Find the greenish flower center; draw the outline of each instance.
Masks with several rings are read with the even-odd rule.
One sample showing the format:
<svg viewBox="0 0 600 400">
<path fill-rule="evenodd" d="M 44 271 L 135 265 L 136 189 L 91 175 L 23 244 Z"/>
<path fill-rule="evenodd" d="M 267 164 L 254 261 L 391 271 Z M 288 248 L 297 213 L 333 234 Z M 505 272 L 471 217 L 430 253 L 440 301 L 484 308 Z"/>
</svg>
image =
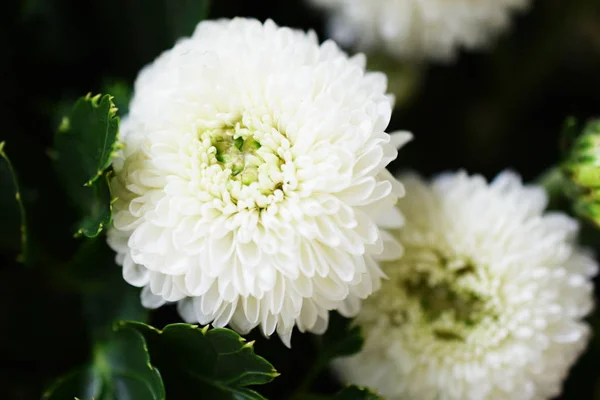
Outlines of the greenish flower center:
<svg viewBox="0 0 600 400">
<path fill-rule="evenodd" d="M 488 300 L 489 296 L 485 294 L 481 287 L 477 269 L 470 261 L 458 258 L 447 258 L 439 252 L 425 249 L 412 249 L 408 248 L 402 265 L 394 267 L 397 272 L 394 278 L 406 305 L 395 318 L 395 323 L 403 324 L 408 322 L 425 327 L 437 339 L 445 341 L 464 341 L 469 332 L 477 325 L 490 318 L 494 318 L 495 313 Z"/>
<path fill-rule="evenodd" d="M 198 128 L 196 147 L 189 149 L 194 153 L 197 163 L 194 170 L 194 178 L 203 193 L 219 200 L 218 205 L 227 213 L 239 212 L 244 210 L 259 211 L 266 209 L 274 204 L 284 200 L 287 191 L 296 190 L 298 183 L 295 174 L 293 155 L 290 142 L 287 138 L 267 116 L 258 118 L 248 114 L 231 121 L 223 121 L 207 123 Z"/>
<path fill-rule="evenodd" d="M 231 170 L 232 179 L 239 180 L 243 185 L 248 185 L 258 180 L 259 170 L 259 166 L 264 162 L 256 150 L 261 149 L 261 145 L 251 134 L 246 137 L 240 136 L 235 137 L 230 132 L 226 132 L 213 138 L 212 143 L 216 150 L 216 160 L 225 168 Z"/>
</svg>

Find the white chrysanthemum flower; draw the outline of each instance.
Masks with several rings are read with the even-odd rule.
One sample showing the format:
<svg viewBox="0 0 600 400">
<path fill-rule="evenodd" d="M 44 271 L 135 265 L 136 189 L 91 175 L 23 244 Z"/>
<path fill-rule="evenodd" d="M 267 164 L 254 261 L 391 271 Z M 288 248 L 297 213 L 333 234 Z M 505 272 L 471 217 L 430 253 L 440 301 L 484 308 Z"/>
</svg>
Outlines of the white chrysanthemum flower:
<svg viewBox="0 0 600 400">
<path fill-rule="evenodd" d="M 375 388 L 390 400 L 451 400 L 504 399 L 517 400 L 548 399 L 558 395 L 570 367 L 586 346 L 590 328 L 581 319 L 592 310 L 593 287 L 590 278 L 596 274 L 597 266 L 592 256 L 577 246 L 574 241 L 578 228 L 576 221 L 560 213 L 543 213 L 547 199 L 542 188 L 523 186 L 518 176 L 505 171 L 489 184 L 480 176 L 469 177 L 463 173 L 442 175 L 430 185 L 413 175 L 401 176 L 408 195 L 398 203 L 406 219 L 404 228 L 392 232 L 405 248 L 405 255 L 398 260 L 382 263 L 382 269 L 389 277 L 380 290 L 365 301 L 356 321 L 362 328 L 366 338 L 364 349 L 357 355 L 337 360 L 334 365 L 343 380 Z"/>
<path fill-rule="evenodd" d="M 430 58 L 440 60 L 447 60 L 452 58 L 460 47 L 471 49 L 480 48 L 508 27 L 512 13 L 526 8 L 532 0 L 309 0 L 316 5 L 323 7 L 329 11 L 331 15 L 329 30 L 334 39 L 343 44 L 356 47 L 362 50 L 383 50 L 397 58 Z"/>
<path fill-rule="evenodd" d="M 365 73 L 365 58 L 361 55 L 349 58 L 331 40 L 319 46 L 316 35 L 279 27 L 275 23 L 243 19 L 201 22 L 191 38 L 183 39 L 139 74 L 128 117 L 122 124 L 121 139 L 126 147 L 113 163 L 116 176 L 111 184 L 118 200 L 114 205 L 114 225 L 107 235 L 128 283 L 142 288 L 142 303 L 147 307 L 157 307 L 166 302 L 177 302 L 183 319 L 219 327 L 229 324 L 243 334 L 260 325 L 265 336 L 277 331 L 287 345 L 294 325 L 302 331 L 323 332 L 327 325 L 328 310 L 336 309 L 347 315 L 355 315 L 362 300 L 379 287 L 382 274 L 375 260 L 398 256 L 402 249 L 390 236 L 380 232 L 374 220 L 383 210 L 390 210 L 404 190 L 385 169 L 409 134 L 388 135 L 384 131 L 390 119 L 392 99 L 385 94 L 386 78 L 382 73 Z M 395 212 L 392 223 L 400 225 L 403 218 Z"/>
</svg>

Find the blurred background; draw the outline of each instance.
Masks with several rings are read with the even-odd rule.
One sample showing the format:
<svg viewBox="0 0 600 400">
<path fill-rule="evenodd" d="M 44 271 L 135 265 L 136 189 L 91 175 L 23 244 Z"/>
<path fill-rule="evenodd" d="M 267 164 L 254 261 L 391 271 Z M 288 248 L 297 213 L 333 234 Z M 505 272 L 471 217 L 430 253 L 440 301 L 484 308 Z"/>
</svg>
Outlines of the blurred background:
<svg viewBox="0 0 600 400">
<path fill-rule="evenodd" d="M 81 95 L 109 91 L 122 111 L 126 110 L 128 91 L 140 68 L 172 45 L 178 37 L 191 33 L 198 17 L 189 11 L 195 0 L 8 0 L 0 14 L 0 90 L 0 135 L 17 172 L 28 214 L 33 266 L 17 264 L 11 246 L 0 249 L 0 398 L 34 400 L 50 382 L 87 358 L 90 328 L 83 320 L 90 311 L 82 300 L 81 290 L 93 291 L 96 283 L 114 272 L 112 255 L 101 242 L 94 269 L 70 257 L 81 243 L 72 238 L 71 206 L 57 187 L 47 153 L 62 110 Z M 412 131 L 416 139 L 402 150 L 392 169 L 408 167 L 427 175 L 461 168 L 490 177 L 509 167 L 531 181 L 560 160 L 559 138 L 563 121 L 570 115 L 582 120 L 600 115 L 600 0 L 536 0 L 531 10 L 513 18 L 513 28 L 485 52 L 463 53 L 451 64 L 404 64 L 375 57 L 373 65 L 385 68 L 398 90 L 398 104 L 389 130 L 403 129 Z M 270 18 L 281 25 L 315 30 L 321 39 L 326 39 L 325 16 L 301 0 L 212 0 L 208 18 L 248 16 L 263 20 Z M 293 384 L 312 362 L 311 341 L 295 333 L 292 354 L 276 339 L 266 340 L 257 335 L 256 352 L 268 358 L 283 375 L 264 389 L 265 396 L 278 400 L 294 389 Z M 595 339 L 570 376 L 561 399 L 600 399 L 600 338 Z M 152 314 L 151 321 L 158 326 L 179 320 L 173 309 L 168 307 Z M 337 389 L 326 374 L 317 383 L 326 391 Z M 590 230 L 583 239 L 596 248 L 599 242 Z M 100 293 L 110 305 L 114 289 Z M 8 225 L 10 216 L 1 216 L 0 225 Z"/>
</svg>

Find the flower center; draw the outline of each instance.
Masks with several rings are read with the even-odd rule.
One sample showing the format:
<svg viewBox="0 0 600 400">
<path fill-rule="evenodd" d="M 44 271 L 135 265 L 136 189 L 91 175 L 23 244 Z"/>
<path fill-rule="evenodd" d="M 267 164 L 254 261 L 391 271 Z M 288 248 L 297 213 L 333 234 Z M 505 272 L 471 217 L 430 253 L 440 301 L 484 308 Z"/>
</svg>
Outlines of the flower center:
<svg viewBox="0 0 600 400">
<path fill-rule="evenodd" d="M 240 135 L 236 137 L 232 132 L 226 131 L 222 134 L 213 138 L 212 143 L 216 150 L 216 158 L 218 162 L 222 164 L 224 168 L 230 170 L 232 178 L 239 181 L 244 185 L 248 185 L 258 180 L 258 175 L 259 167 L 264 161 L 256 151 L 262 146 L 258 143 L 251 134 L 245 137 Z"/>
<path fill-rule="evenodd" d="M 481 287 L 481 280 L 478 276 L 477 268 L 468 260 L 459 257 L 453 258 L 446 257 L 440 252 L 429 249 L 408 249 L 401 265 L 395 267 L 394 282 L 402 293 L 406 305 L 394 319 L 395 323 L 401 325 L 407 323 L 415 324 L 427 328 L 435 338 L 444 341 L 464 341 L 471 330 L 478 324 L 495 317 L 495 312 L 488 301 L 489 297 Z"/>
<path fill-rule="evenodd" d="M 237 122 L 220 124 L 216 128 L 203 129 L 198 132 L 199 147 L 198 158 L 198 176 L 201 191 L 219 200 L 216 205 L 227 214 L 244 210 L 261 210 L 285 198 L 285 190 L 293 188 L 290 184 L 294 178 L 293 160 L 290 143 L 284 134 L 275 129 L 272 121 L 250 116 L 242 116 Z"/>
</svg>

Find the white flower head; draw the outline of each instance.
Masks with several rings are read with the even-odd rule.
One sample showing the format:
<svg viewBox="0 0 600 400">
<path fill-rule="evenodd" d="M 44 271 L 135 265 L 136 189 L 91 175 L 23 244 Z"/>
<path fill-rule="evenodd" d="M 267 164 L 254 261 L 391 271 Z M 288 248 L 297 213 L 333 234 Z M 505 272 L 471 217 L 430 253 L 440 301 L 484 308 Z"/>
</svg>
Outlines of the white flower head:
<svg viewBox="0 0 600 400">
<path fill-rule="evenodd" d="M 442 175 L 429 184 L 414 175 L 402 176 L 408 195 L 397 203 L 406 219 L 404 228 L 392 232 L 405 248 L 405 255 L 398 260 L 382 263 L 382 269 L 389 277 L 378 292 L 365 301 L 356 321 L 362 328 L 366 338 L 363 350 L 357 355 L 337 360 L 334 365 L 342 379 L 378 390 L 389 400 L 491 400 L 506 399 L 517 400 L 548 399 L 557 396 L 570 367 L 586 346 L 590 329 L 582 319 L 593 307 L 593 286 L 590 278 L 596 274 L 597 266 L 591 255 L 574 244 L 578 226 L 576 221 L 561 213 L 544 213 L 546 194 L 541 188 L 522 185 L 519 176 L 505 171 L 489 184 L 480 176 L 469 177 L 464 173 Z"/>
<path fill-rule="evenodd" d="M 311 2 L 328 10 L 331 15 L 329 30 L 334 39 L 343 44 L 353 46 L 365 51 L 382 50 L 397 58 L 406 59 L 430 58 L 442 61 L 452 59 L 460 47 L 471 49 L 481 48 L 508 27 L 512 12 L 526 8 L 532 0 L 310 0 Z"/>
<path fill-rule="evenodd" d="M 361 301 L 379 287 L 382 274 L 375 259 L 397 257 L 402 249 L 390 236 L 379 230 L 374 220 L 382 211 L 391 209 L 404 190 L 385 169 L 409 134 L 389 135 L 384 131 L 390 119 L 392 99 L 385 94 L 386 78 L 382 73 L 365 73 L 365 58 L 361 55 L 350 58 L 329 40 L 320 46 L 315 35 L 277 26 L 274 22 L 241 19 L 200 22 L 192 37 L 184 39 L 143 70 L 137 80 L 129 114 L 122 126 L 121 137 L 125 147 L 113 164 L 116 175 L 111 185 L 116 196 L 114 224 L 108 235 L 126 281 L 142 288 L 142 303 L 147 307 L 158 307 L 167 302 L 179 302 L 178 309 L 184 320 L 221 327 L 228 324 L 243 334 L 260 325 L 265 336 L 277 331 L 287 345 L 294 325 L 302 331 L 322 332 L 327 328 L 328 310 L 336 309 L 349 316 L 357 312 Z M 396 213 L 392 222 L 399 227 L 403 219 Z"/>
</svg>

